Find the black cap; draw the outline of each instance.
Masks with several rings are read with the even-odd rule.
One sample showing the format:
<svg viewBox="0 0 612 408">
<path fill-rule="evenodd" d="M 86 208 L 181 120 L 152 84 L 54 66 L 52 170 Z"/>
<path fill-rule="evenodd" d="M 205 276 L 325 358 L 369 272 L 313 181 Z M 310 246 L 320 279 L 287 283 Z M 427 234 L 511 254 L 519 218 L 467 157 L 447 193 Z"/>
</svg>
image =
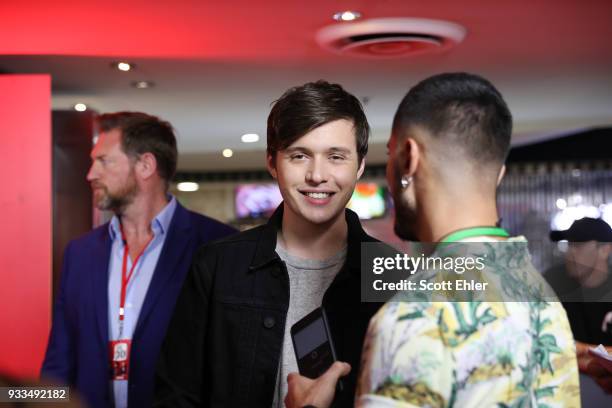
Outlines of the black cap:
<svg viewBox="0 0 612 408">
<path fill-rule="evenodd" d="M 589 241 L 608 242 L 612 242 L 612 229 L 608 223 L 601 219 L 589 218 L 584 218 L 574 221 L 569 230 L 559 231 L 550 231 L 550 240 L 555 241 L 566 240 L 570 242 L 585 242 Z"/>
</svg>

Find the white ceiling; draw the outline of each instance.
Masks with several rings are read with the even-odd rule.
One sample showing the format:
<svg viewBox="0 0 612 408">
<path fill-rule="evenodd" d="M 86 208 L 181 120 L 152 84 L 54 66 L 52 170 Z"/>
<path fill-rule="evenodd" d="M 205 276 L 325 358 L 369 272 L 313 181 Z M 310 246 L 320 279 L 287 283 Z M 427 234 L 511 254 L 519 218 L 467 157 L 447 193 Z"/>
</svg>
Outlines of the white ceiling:
<svg viewBox="0 0 612 408">
<path fill-rule="evenodd" d="M 90 1 L 85 5 L 58 2 L 56 8 L 43 6 L 55 2 L 0 4 L 3 23 L 0 27 L 0 70 L 7 72 L 47 72 L 53 76 L 53 108 L 66 109 L 81 101 L 98 111 L 137 110 L 161 116 L 178 129 L 181 170 L 215 170 L 263 168 L 266 122 L 271 103 L 289 87 L 319 79 L 337 82 L 363 100 L 373 132 L 370 163 L 383 163 L 386 140 L 395 107 L 412 84 L 436 72 L 464 70 L 479 73 L 492 80 L 504 95 L 515 117 L 515 144 L 573 129 L 612 125 L 612 23 L 612 1 L 540 0 L 536 1 L 437 0 L 415 5 L 403 0 L 334 2 L 317 0 L 306 3 L 270 1 L 253 8 L 253 2 L 239 0 L 220 5 L 194 0 L 185 0 L 161 5 L 145 1 Z M 361 10 L 364 19 L 402 16 L 446 19 L 463 25 L 467 30 L 465 41 L 446 53 L 402 59 L 367 60 L 329 54 L 315 43 L 316 30 L 333 23 L 330 15 L 342 9 Z M 110 69 L 110 63 L 121 59 L 136 63 L 136 68 L 127 74 Z M 131 80 L 154 80 L 156 87 L 140 91 L 129 86 Z M 240 142 L 240 135 L 253 132 L 263 136 L 258 143 L 246 145 Z M 228 146 L 236 151 L 232 158 L 224 159 L 219 152 Z"/>
</svg>

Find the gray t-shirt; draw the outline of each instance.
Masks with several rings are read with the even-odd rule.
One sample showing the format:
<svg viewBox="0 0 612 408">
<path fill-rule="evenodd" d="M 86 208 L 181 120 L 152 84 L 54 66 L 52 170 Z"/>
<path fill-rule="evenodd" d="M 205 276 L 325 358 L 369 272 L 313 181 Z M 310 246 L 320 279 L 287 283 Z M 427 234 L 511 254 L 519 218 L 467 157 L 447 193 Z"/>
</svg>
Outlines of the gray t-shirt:
<svg viewBox="0 0 612 408">
<path fill-rule="evenodd" d="M 292 325 L 317 308 L 321 306 L 324 294 L 337 274 L 345 263 L 347 250 L 346 246 L 331 258 L 323 260 L 314 260 L 295 257 L 289 253 L 277 242 L 276 251 L 279 256 L 286 264 L 289 277 L 289 306 L 285 326 L 283 345 L 279 366 L 272 408 L 284 407 L 284 398 L 288 390 L 286 378 L 290 372 L 298 372 L 297 364 L 290 333 Z"/>
</svg>

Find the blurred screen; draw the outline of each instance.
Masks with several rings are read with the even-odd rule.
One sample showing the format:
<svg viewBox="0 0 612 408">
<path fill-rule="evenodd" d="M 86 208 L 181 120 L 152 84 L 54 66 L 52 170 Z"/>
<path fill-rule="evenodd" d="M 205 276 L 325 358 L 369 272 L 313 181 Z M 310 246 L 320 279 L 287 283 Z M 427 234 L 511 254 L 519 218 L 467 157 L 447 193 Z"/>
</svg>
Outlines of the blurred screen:
<svg viewBox="0 0 612 408">
<path fill-rule="evenodd" d="M 355 190 L 347 207 L 357 213 L 360 219 L 370 219 L 384 216 L 385 212 L 385 205 L 384 188 L 375 183 L 357 183 Z"/>
<path fill-rule="evenodd" d="M 247 184 L 238 186 L 236 190 L 236 197 L 235 202 L 237 218 L 252 218 L 269 217 L 283 200 L 277 184 L 270 183 L 268 184 Z"/>
</svg>

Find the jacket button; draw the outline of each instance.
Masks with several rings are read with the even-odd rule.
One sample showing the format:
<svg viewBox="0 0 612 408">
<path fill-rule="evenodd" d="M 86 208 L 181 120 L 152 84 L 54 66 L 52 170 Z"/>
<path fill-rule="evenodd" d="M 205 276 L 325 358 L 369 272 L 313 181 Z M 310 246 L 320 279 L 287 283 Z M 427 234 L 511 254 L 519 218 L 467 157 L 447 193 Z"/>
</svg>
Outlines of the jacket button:
<svg viewBox="0 0 612 408">
<path fill-rule="evenodd" d="M 263 324 L 265 328 L 270 329 L 275 326 L 275 320 L 273 317 L 269 316 L 268 316 L 264 318 Z"/>
</svg>

